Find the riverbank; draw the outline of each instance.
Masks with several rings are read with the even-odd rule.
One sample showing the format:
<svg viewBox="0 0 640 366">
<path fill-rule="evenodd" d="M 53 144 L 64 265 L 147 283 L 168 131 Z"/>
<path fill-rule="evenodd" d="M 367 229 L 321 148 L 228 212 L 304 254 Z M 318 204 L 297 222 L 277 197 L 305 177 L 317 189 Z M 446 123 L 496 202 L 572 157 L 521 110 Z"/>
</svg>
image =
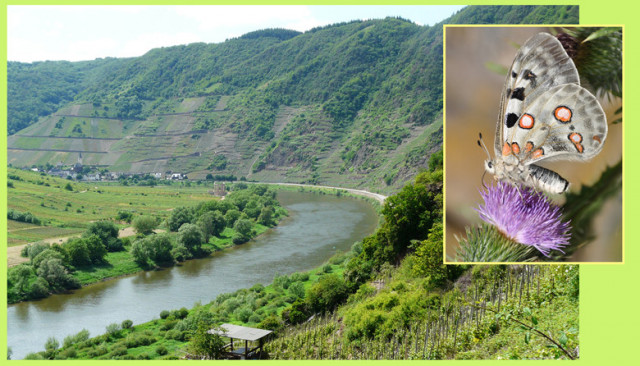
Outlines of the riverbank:
<svg viewBox="0 0 640 366">
<path fill-rule="evenodd" d="M 85 242 L 88 238 L 79 239 L 51 245 L 40 244 L 35 254 L 30 255 L 30 262 L 15 266 L 8 270 L 8 303 L 32 300 L 45 297 L 52 293 L 59 293 L 106 280 L 143 271 L 169 267 L 189 259 L 208 257 L 210 254 L 232 246 L 245 243 L 263 233 L 270 227 L 275 226 L 287 213 L 275 198 L 276 193 L 263 184 L 230 193 L 225 200 L 210 200 L 191 207 L 176 207 L 165 221 L 167 233 L 148 235 L 136 235 L 135 240 L 124 240 L 119 249 L 108 252 L 103 248 L 104 254 L 97 260 L 79 258 L 78 246 L 84 246 L 87 255 L 94 255 Z M 112 239 L 119 239 L 115 237 L 101 239 L 105 243 Z M 62 275 L 51 276 L 52 270 Z M 41 268 L 43 263 L 47 264 L 46 270 Z M 118 234 L 112 223 L 108 222 Z"/>
<path fill-rule="evenodd" d="M 308 271 L 313 268 L 322 268 L 327 259 L 336 253 L 348 251 L 354 243 L 371 234 L 378 225 L 378 215 L 370 204 L 362 200 L 301 192 L 291 190 L 278 193 L 279 201 L 291 214 L 273 230 L 269 230 L 249 243 L 218 252 L 205 259 L 184 262 L 177 266 L 156 271 L 146 272 L 89 286 L 68 295 L 56 295 L 42 301 L 22 303 L 10 306 L 8 310 L 8 339 L 15 358 L 24 358 L 27 353 L 42 350 L 45 342 L 49 337 L 54 337 L 62 343 L 63 338 L 77 333 L 85 327 L 93 335 L 103 334 L 108 325 L 130 319 L 136 329 L 158 317 L 163 310 L 171 311 L 184 307 L 188 309 L 208 303 L 222 294 L 230 294 L 242 289 L 249 289 L 256 284 L 268 284 L 285 274 Z M 271 311 L 278 302 L 275 298 L 265 300 L 272 306 L 265 310 Z M 153 351 L 156 346 L 144 346 L 139 348 Z M 232 311 L 241 314 L 241 305 Z M 259 315 L 265 319 L 267 313 Z"/>
</svg>

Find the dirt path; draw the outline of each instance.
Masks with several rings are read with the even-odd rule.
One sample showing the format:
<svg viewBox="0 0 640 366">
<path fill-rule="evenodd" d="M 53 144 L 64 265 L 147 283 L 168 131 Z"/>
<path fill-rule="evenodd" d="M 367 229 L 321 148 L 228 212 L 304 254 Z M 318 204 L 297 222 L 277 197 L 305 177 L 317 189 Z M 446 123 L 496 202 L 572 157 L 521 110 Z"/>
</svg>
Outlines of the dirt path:
<svg viewBox="0 0 640 366">
<path fill-rule="evenodd" d="M 14 246 L 7 248 L 7 255 L 8 267 L 15 266 L 22 263 L 28 262 L 30 258 L 26 258 L 19 256 L 22 250 L 27 244 L 22 245 Z M 71 238 L 78 237 L 81 235 L 79 233 L 78 235 L 74 235 L 63 237 L 50 238 L 42 240 L 42 242 L 50 244 L 54 244 L 55 243 L 60 244 Z M 132 226 L 119 230 L 119 236 L 120 238 L 132 236 L 136 234 Z M 157 232 L 162 232 L 165 230 L 154 230 Z"/>
</svg>

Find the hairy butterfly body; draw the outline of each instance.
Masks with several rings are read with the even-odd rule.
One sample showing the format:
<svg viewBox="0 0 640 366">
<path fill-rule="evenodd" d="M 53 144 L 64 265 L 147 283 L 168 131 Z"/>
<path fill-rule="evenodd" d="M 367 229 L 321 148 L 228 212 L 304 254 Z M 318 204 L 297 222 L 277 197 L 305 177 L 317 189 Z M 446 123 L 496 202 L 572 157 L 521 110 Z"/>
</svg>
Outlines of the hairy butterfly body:
<svg viewBox="0 0 640 366">
<path fill-rule="evenodd" d="M 581 86 L 577 69 L 558 40 L 547 33 L 540 33 L 527 40 L 517 53 L 506 79 L 502 95 L 494 145 L 495 159 L 485 161 L 485 170 L 494 175 L 495 179 L 528 186 L 538 190 L 558 194 L 568 190 L 569 182 L 553 171 L 533 164 L 543 160 L 589 160 L 601 151 L 607 135 L 607 124 L 605 115 L 598 101 L 591 93 Z"/>
</svg>

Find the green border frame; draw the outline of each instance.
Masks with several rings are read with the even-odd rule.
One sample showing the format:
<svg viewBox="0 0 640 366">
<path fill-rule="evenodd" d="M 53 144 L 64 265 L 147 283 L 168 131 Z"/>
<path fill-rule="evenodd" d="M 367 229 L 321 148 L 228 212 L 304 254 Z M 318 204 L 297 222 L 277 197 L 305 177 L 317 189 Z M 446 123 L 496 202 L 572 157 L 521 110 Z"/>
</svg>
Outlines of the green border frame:
<svg viewBox="0 0 640 366">
<path fill-rule="evenodd" d="M 549 365 L 565 362 L 580 365 L 596 365 L 609 364 L 624 365 L 637 363 L 635 351 L 638 339 L 637 330 L 640 325 L 640 320 L 636 313 L 640 299 L 637 281 L 640 277 L 639 260 L 639 246 L 634 244 L 639 232 L 632 231 L 629 219 L 633 217 L 633 210 L 640 201 L 640 196 L 635 190 L 626 188 L 640 185 L 640 162 L 633 159 L 623 159 L 625 199 L 623 210 L 624 225 L 623 242 L 630 244 L 625 247 L 625 264 L 582 265 L 580 270 L 581 278 L 580 314 L 580 359 L 576 361 L 499 361 L 503 365 L 531 363 L 538 365 Z M 585 24 L 629 24 L 625 27 L 623 63 L 628 66 L 629 60 L 638 60 L 640 31 L 636 14 L 640 11 L 640 3 L 620 0 L 603 1 L 599 0 L 549 1 L 529 0 L 525 5 L 556 5 L 563 4 L 580 6 L 580 23 Z M 243 4 L 354 5 L 457 5 L 461 4 L 478 5 L 513 5 L 517 1 L 491 0 L 453 1 L 449 0 L 415 1 L 323 1 L 288 1 L 284 0 L 224 2 L 202 1 L 168 1 L 164 0 L 148 1 L 99 0 L 94 3 L 128 5 L 173 4 Z M 86 0 L 33 1 L 1 0 L 0 15 L 3 23 L 0 52 L 0 58 L 6 63 L 6 37 L 7 5 L 93 4 Z M 6 67 L 2 67 L 0 73 L 0 118 L 2 125 L 0 136 L 0 166 L 6 167 L 7 159 L 6 112 L 7 89 L 6 80 Z M 639 100 L 640 92 L 625 86 L 640 82 L 639 70 L 629 66 L 625 71 L 623 85 L 625 98 L 630 101 Z M 0 359 L 7 360 L 6 302 L 0 300 L 0 309 L 3 314 L 0 318 Z M 369 361 L 261 361 L 270 365 L 293 364 L 320 365 L 328 364 L 367 365 Z M 630 146 L 629 141 L 634 141 L 640 130 L 633 122 L 625 127 L 623 155 Z M 6 249 L 0 256 L 0 270 L 4 275 L 0 285 L 0 293 L 6 296 Z M 636 116 L 640 107 L 637 103 L 628 103 L 624 110 L 626 124 L 634 119 L 629 116 Z M 0 174 L 0 191 L 4 208 L 7 200 L 6 174 Z M 376 365 L 391 365 L 408 363 L 423 365 L 428 361 L 376 361 Z M 1 215 L 0 220 L 0 243 L 6 243 L 6 215 Z M 89 364 L 115 365 L 124 363 L 116 361 L 90 361 Z M 183 361 L 139 361 L 147 365 L 156 365 Z M 464 361 L 466 365 L 487 365 L 492 361 Z M 15 360 L 12 364 L 33 364 L 38 361 L 27 361 Z M 445 363 L 453 361 L 430 361 L 438 363 Z M 78 361 L 84 365 L 86 361 Z"/>
</svg>

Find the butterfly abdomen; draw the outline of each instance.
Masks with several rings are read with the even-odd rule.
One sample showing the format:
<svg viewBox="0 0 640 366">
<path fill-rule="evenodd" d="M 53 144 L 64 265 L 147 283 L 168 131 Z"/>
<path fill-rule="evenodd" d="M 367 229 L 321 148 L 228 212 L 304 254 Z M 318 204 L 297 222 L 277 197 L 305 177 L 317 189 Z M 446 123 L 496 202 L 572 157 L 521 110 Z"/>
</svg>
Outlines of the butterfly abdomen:
<svg viewBox="0 0 640 366">
<path fill-rule="evenodd" d="M 528 166 L 530 175 L 529 175 L 532 185 L 540 190 L 556 194 L 562 194 L 567 190 L 570 183 L 558 174 L 548 169 L 532 164 Z"/>
</svg>

